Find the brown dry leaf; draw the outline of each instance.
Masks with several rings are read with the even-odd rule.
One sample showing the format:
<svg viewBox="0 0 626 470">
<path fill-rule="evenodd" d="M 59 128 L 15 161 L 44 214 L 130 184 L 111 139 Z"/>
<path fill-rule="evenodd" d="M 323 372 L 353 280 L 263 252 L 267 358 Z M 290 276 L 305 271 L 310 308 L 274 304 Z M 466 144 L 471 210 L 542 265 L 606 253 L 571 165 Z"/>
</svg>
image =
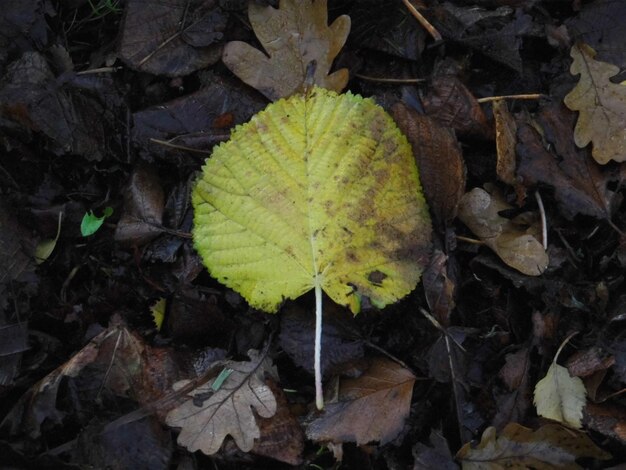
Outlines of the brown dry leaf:
<svg viewBox="0 0 626 470">
<path fill-rule="evenodd" d="M 516 166 L 516 155 L 515 150 L 517 126 L 513 117 L 509 112 L 507 104 L 505 100 L 497 100 L 493 102 L 493 111 L 495 123 L 496 135 L 497 160 L 496 167 L 497 174 L 500 180 L 514 187 L 517 183 L 515 172 Z"/>
<path fill-rule="evenodd" d="M 424 97 L 423 104 L 427 114 L 444 126 L 452 128 L 462 135 L 492 140 L 493 132 L 482 109 L 474 96 L 456 76 L 450 75 L 445 75 L 433 79 L 429 93 Z"/>
<path fill-rule="evenodd" d="M 265 374 L 277 376 L 270 361 L 265 355 L 259 355 L 255 350 L 249 350 L 250 362 L 228 361 L 223 372 L 230 369 L 225 379 L 220 379 L 222 374 L 187 393 L 188 400 L 169 412 L 165 420 L 169 426 L 182 428 L 177 442 L 192 452 L 199 450 L 208 455 L 215 454 L 220 448 L 225 438 L 229 435 L 233 437 L 238 447 L 244 452 L 248 452 L 253 448 L 254 440 L 261 436 L 253 408 L 260 417 L 268 418 L 273 416 L 277 409 L 277 402 L 270 388 L 265 382 Z M 181 381 L 174 385 L 175 390 L 183 388 L 189 381 Z"/>
<path fill-rule="evenodd" d="M 407 137 L 412 146 L 417 165 L 420 170 L 420 177 L 429 206 L 440 225 L 444 228 L 449 225 L 456 216 L 459 202 L 465 190 L 466 176 L 466 170 L 460 146 L 452 129 L 438 124 L 433 118 L 419 114 L 402 103 L 397 103 L 392 110 L 392 115 L 398 126 Z"/>
<path fill-rule="evenodd" d="M 308 67 L 313 63 L 314 68 L 312 82 L 306 85 L 317 85 L 340 93 L 346 85 L 349 77 L 347 69 L 341 69 L 329 75 L 332 63 L 346 40 L 350 29 L 350 18 L 346 15 L 340 16 L 328 27 L 327 0 L 281 0 L 278 9 L 250 2 L 248 14 L 253 29 L 264 49 L 265 53 L 243 42 L 234 41 L 227 44 L 222 57 L 224 64 L 242 80 L 262 93 L 272 101 L 289 96 L 304 89 L 305 81 L 309 81 L 307 74 L 311 72 Z"/>
<path fill-rule="evenodd" d="M 516 390 L 521 386 L 523 381 L 527 378 L 530 364 L 530 353 L 528 347 L 524 347 L 515 353 L 507 354 L 505 360 L 506 362 L 504 366 L 500 369 L 499 376 L 507 386 L 509 390 Z"/>
<path fill-rule="evenodd" d="M 260 455 L 266 456 L 294 466 L 302 464 L 302 453 L 304 449 L 304 432 L 296 417 L 291 413 L 287 399 L 282 389 L 273 380 L 268 379 L 267 384 L 276 398 L 277 406 L 277 412 L 270 418 L 259 418 L 258 423 L 260 430 L 260 438 L 256 440 L 251 452 Z"/>
<path fill-rule="evenodd" d="M 589 46 L 583 43 L 578 43 L 571 48 L 571 55 L 574 60 L 569 70 L 573 75 L 580 74 L 579 82 L 564 99 L 564 103 L 572 110 L 579 111 L 579 115 L 574 134 L 576 146 L 583 147 L 593 142 L 592 156 L 598 163 L 605 164 L 612 160 L 619 162 L 626 161 L 626 85 L 613 83 L 609 80 L 620 72 L 620 68 L 612 64 L 595 60 L 596 52 Z"/>
<path fill-rule="evenodd" d="M 449 326 L 450 322 L 449 318 L 456 305 L 455 300 L 455 282 L 449 277 L 448 256 L 439 249 L 435 249 L 431 257 L 430 262 L 423 274 L 422 279 L 426 298 L 430 311 L 440 324 L 445 327 Z"/>
<path fill-rule="evenodd" d="M 376 358 L 372 362 L 368 370 L 359 377 L 342 379 L 339 384 L 338 401 L 326 404 L 324 411 L 309 424 L 306 430 L 307 437 L 317 442 L 329 441 L 334 443 L 355 442 L 358 446 L 379 440 L 381 445 L 393 440 L 402 429 L 410 410 L 410 405 L 415 377 L 409 370 L 388 359 Z"/>
<path fill-rule="evenodd" d="M 187 75 L 217 62 L 221 54 L 221 46 L 215 43 L 221 39 L 226 26 L 227 18 L 214 0 L 170 0 L 163 2 L 156 0 L 129 0 L 126 5 L 121 32 L 119 50 L 120 58 L 129 66 L 139 71 L 172 77 Z"/>
<path fill-rule="evenodd" d="M 607 403 L 599 404 L 589 403 L 585 410 L 585 415 L 584 420 L 586 428 L 593 430 L 607 437 L 620 442 L 622 446 L 626 445 L 626 411 L 623 406 Z"/>
<path fill-rule="evenodd" d="M 554 187 L 555 198 L 564 216 L 571 219 L 580 214 L 587 215 L 602 219 L 610 219 L 615 193 L 608 189 L 609 182 L 621 180 L 622 176 L 611 167 L 601 167 L 588 156 L 588 151 L 577 148 L 574 142 L 572 129 L 575 118 L 575 114 L 562 105 L 555 103 L 542 108 L 535 123 L 518 121 L 518 139 L 517 152 L 519 159 L 518 176 L 522 184 L 528 186 L 543 183 Z M 544 144 L 544 137 L 554 150 L 548 150 Z M 534 126 L 538 124 L 543 135 L 539 134 Z"/>
<path fill-rule="evenodd" d="M 468 442 L 459 451 L 455 457 L 462 463 L 463 470 L 480 470 L 523 469 L 532 468 L 538 470 L 551 470 L 555 468 L 563 470 L 574 470 L 583 469 L 574 461 L 579 458 L 588 457 L 599 459 L 609 459 L 610 455 L 598 448 L 589 437 L 584 434 L 554 424 L 544 425 L 535 432 L 516 423 L 509 423 L 497 438 L 496 429 L 492 427 L 487 428 L 483 433 L 480 443 L 474 447 Z"/>
<path fill-rule="evenodd" d="M 152 240 L 162 232 L 161 227 L 165 200 L 162 187 L 156 173 L 147 166 L 140 166 L 133 172 L 124 196 L 124 212 L 117 226 L 114 237 L 117 242 L 135 245 L 142 245 Z"/>
<path fill-rule="evenodd" d="M 533 223 L 527 224 L 522 219 L 523 214 L 512 220 L 500 216 L 499 212 L 513 208 L 506 203 L 501 195 L 495 191 L 491 194 L 480 188 L 475 188 L 463 196 L 459 208 L 459 219 L 508 265 L 529 276 L 538 276 L 547 268 L 549 259 L 540 241 L 536 238 L 537 226 Z"/>
</svg>

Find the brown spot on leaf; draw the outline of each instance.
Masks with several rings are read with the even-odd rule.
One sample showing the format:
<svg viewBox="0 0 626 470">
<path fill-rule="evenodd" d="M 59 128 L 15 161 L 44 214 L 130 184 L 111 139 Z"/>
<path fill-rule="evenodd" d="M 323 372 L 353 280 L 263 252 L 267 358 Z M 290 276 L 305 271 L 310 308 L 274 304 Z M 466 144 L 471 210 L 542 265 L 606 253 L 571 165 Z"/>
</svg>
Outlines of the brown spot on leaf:
<svg viewBox="0 0 626 470">
<path fill-rule="evenodd" d="M 370 272 L 368 275 L 368 281 L 373 284 L 379 286 L 381 286 L 383 281 L 388 277 L 386 274 L 378 270 L 377 270 Z"/>
</svg>

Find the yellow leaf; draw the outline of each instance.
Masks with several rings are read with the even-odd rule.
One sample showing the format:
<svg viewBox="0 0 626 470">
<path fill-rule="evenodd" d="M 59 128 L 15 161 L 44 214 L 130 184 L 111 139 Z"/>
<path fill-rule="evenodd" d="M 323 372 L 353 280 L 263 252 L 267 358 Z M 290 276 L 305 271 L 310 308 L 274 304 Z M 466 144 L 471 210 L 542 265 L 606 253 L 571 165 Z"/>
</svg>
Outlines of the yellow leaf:
<svg viewBox="0 0 626 470">
<path fill-rule="evenodd" d="M 243 81 L 257 89 L 271 100 L 276 100 L 303 91 L 306 82 L 339 92 L 346 86 L 349 77 L 347 69 L 341 69 L 329 75 L 329 71 L 336 56 L 346 40 L 350 29 L 350 18 L 346 15 L 340 16 L 328 27 L 327 0 L 280 0 L 279 9 L 250 2 L 249 7 L 249 19 L 256 35 L 268 55 L 244 42 L 234 41 L 224 46 L 223 63 Z"/>
<path fill-rule="evenodd" d="M 581 148 L 593 142 L 592 156 L 598 163 L 605 164 L 612 160 L 619 162 L 626 161 L 626 88 L 620 84 L 612 83 L 609 79 L 619 73 L 619 67 L 612 64 L 595 60 L 596 52 L 589 46 L 583 43 L 572 46 L 571 55 L 574 60 L 570 68 L 570 72 L 575 75 L 580 74 L 579 82 L 564 99 L 564 103 L 572 110 L 579 111 L 578 121 L 575 130 L 575 143 Z"/>
<path fill-rule="evenodd" d="M 160 331 L 164 320 L 167 303 L 165 298 L 159 298 L 150 308 L 150 312 L 158 331 Z"/>
<path fill-rule="evenodd" d="M 34 255 L 36 264 L 40 264 L 46 261 L 55 249 L 58 240 L 60 235 L 61 229 L 63 212 L 59 212 L 58 218 L 58 222 L 56 235 L 54 239 L 44 239 L 36 246 Z"/>
<path fill-rule="evenodd" d="M 557 358 L 563 346 L 569 339 L 567 338 L 559 349 L 545 377 L 536 384 L 534 392 L 534 401 L 538 415 L 557 421 L 578 429 L 582 427 L 581 423 L 583 411 L 586 401 L 586 390 L 581 378 L 570 376 L 568 369 L 557 364 Z"/>
<path fill-rule="evenodd" d="M 221 282 L 239 292 L 253 307 L 273 313 L 285 299 L 293 299 L 315 288 L 316 308 L 315 363 L 317 407 L 323 408 L 320 358 L 322 315 L 322 289 L 333 300 L 357 313 L 365 297 L 378 308 L 398 300 L 414 289 L 429 258 L 431 224 L 410 145 L 388 114 L 370 100 L 349 93 L 342 95 L 320 88 L 313 88 L 309 93 L 278 101 L 235 130 L 230 140 L 215 149 L 193 191 L 195 245 L 210 273 Z"/>
<path fill-rule="evenodd" d="M 298 95 L 275 103 L 235 130 L 230 141 L 217 147 L 203 168 L 203 174 L 193 191 L 195 245 L 212 275 L 244 296 L 253 307 L 273 313 L 285 299 L 296 298 L 318 285 L 336 302 L 358 313 L 363 296 L 379 307 L 394 302 L 413 290 L 427 261 L 430 247 L 430 221 L 410 146 L 388 115 L 370 100 L 351 94 L 341 95 L 317 87 L 309 96 Z"/>
</svg>

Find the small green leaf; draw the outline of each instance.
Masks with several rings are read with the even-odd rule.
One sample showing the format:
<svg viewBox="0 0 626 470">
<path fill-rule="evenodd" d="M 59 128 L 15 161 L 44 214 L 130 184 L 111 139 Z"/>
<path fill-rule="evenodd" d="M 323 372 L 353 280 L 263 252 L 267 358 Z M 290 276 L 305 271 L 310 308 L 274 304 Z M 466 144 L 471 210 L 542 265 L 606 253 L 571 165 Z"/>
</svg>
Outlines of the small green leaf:
<svg viewBox="0 0 626 470">
<path fill-rule="evenodd" d="M 35 263 L 40 264 L 47 260 L 54 250 L 60 234 L 62 222 L 63 212 L 60 212 L 58 218 L 57 231 L 56 235 L 54 239 L 46 239 L 40 242 L 37 246 L 35 250 Z"/>
<path fill-rule="evenodd" d="M 103 223 L 106 218 L 113 214 L 113 207 L 107 206 L 102 217 L 98 217 L 91 211 L 85 213 L 81 222 L 81 232 L 82 236 L 86 237 L 92 235 L 99 230 Z"/>
</svg>

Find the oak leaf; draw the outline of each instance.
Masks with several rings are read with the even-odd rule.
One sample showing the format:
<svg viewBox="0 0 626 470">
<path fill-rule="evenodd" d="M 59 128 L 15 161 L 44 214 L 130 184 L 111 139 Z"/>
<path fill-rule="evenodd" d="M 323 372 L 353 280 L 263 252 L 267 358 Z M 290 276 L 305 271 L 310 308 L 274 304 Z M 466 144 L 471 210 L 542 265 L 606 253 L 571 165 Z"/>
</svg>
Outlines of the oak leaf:
<svg viewBox="0 0 626 470">
<path fill-rule="evenodd" d="M 346 86 L 349 77 L 347 69 L 341 69 L 329 75 L 332 63 L 346 40 L 350 29 L 350 18 L 346 15 L 340 16 L 328 27 L 327 0 L 281 0 L 278 9 L 250 2 L 248 14 L 250 22 L 257 37 L 263 46 L 265 53 L 243 42 L 235 41 L 226 44 L 223 55 L 223 62 L 231 71 L 249 85 L 257 89 L 272 101 L 303 91 L 308 74 L 312 73 L 312 84 L 339 92 Z"/>
<path fill-rule="evenodd" d="M 225 365 L 224 371 L 231 371 L 220 375 L 186 394 L 190 398 L 167 414 L 166 422 L 169 426 L 182 428 L 177 442 L 192 452 L 199 450 L 208 455 L 216 453 L 228 435 L 232 436 L 238 447 L 246 453 L 253 448 L 254 440 L 260 437 L 260 431 L 253 410 L 261 417 L 268 418 L 275 414 L 277 407 L 276 400 L 270 388 L 265 382 L 264 374 L 277 375 L 267 357 L 252 350 L 248 353 L 252 361 L 247 362 L 228 361 Z M 174 384 L 174 389 L 182 389 L 189 381 L 181 381 Z"/>
<path fill-rule="evenodd" d="M 593 142 L 592 156 L 599 164 L 605 164 L 612 160 L 619 162 L 626 161 L 626 86 L 611 82 L 610 79 L 619 73 L 619 67 L 612 64 L 595 60 L 596 52 L 589 46 L 583 43 L 572 46 L 571 55 L 574 60 L 570 68 L 572 74 L 580 74 L 579 82 L 564 99 L 564 103 L 572 110 L 580 112 L 574 135 L 576 144 L 581 148 Z"/>
<path fill-rule="evenodd" d="M 598 448 L 588 436 L 555 424 L 544 425 L 535 432 L 516 423 L 510 423 L 504 429 L 498 438 L 495 427 L 488 427 L 483 433 L 480 443 L 476 447 L 467 442 L 459 451 L 455 457 L 462 463 L 463 470 L 480 470 L 523 469 L 532 468 L 538 470 L 549 470 L 557 468 L 564 470 L 575 470 L 583 468 L 576 464 L 575 459 L 586 457 L 590 457 L 598 459 L 607 459 L 611 456 Z"/>
<path fill-rule="evenodd" d="M 415 377 L 409 370 L 388 359 L 376 358 L 367 370 L 360 377 L 340 379 L 337 402 L 328 403 L 324 413 L 312 421 L 308 426 L 306 432 L 308 438 L 318 442 L 330 441 L 336 443 L 355 442 L 358 446 L 379 440 L 381 445 L 393 440 L 402 429 L 405 421 L 409 414 L 412 394 Z"/>
</svg>

